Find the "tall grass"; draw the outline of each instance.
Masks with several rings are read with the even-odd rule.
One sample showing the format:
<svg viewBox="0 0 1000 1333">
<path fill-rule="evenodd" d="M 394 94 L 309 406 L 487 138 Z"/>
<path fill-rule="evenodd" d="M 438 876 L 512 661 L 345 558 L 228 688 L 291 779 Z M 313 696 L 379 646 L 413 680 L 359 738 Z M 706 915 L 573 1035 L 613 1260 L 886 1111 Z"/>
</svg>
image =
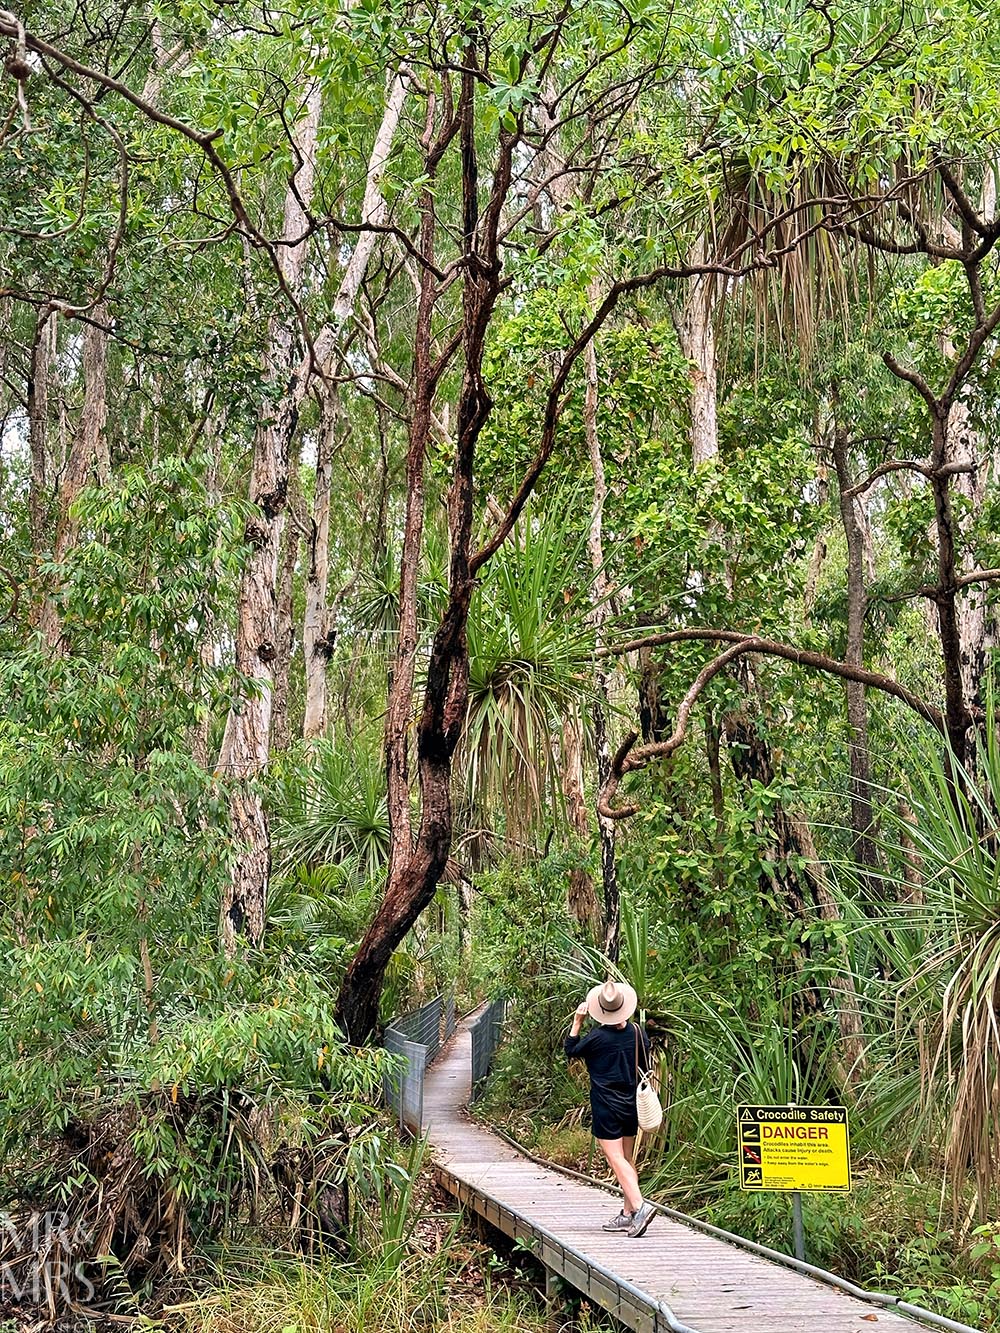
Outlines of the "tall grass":
<svg viewBox="0 0 1000 1333">
<path fill-rule="evenodd" d="M 387 1269 L 376 1259 L 363 1265 L 315 1264 L 288 1255 L 274 1259 L 244 1281 L 227 1280 L 205 1295 L 166 1308 L 160 1327 L 179 1333 L 334 1333 L 425 1333 L 429 1329 L 446 1329 L 453 1333 L 543 1333 L 547 1326 L 544 1313 L 529 1290 L 514 1290 L 481 1278 L 476 1265 L 484 1258 L 474 1250 L 451 1244 L 434 1254 L 411 1251 L 400 1264 L 393 1260 Z"/>
</svg>

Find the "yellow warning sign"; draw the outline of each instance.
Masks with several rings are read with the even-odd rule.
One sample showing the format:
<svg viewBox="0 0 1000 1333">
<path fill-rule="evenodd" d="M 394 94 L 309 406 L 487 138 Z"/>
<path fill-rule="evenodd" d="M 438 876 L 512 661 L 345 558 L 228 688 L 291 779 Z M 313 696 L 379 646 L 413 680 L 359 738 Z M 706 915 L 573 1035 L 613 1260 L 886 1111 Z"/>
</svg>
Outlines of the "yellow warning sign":
<svg viewBox="0 0 1000 1333">
<path fill-rule="evenodd" d="M 849 1134 L 847 1108 L 832 1106 L 756 1106 L 742 1105 L 737 1108 L 738 1143 L 742 1189 L 767 1190 L 847 1192 L 851 1189 Z"/>
</svg>

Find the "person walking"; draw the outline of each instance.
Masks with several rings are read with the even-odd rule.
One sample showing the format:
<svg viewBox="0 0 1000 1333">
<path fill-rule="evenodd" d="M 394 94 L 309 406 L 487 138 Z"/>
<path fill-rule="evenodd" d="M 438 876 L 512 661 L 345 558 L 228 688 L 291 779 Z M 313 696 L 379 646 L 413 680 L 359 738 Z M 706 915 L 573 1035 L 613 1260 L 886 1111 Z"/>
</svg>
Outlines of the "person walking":
<svg viewBox="0 0 1000 1333">
<path fill-rule="evenodd" d="M 622 1212 L 604 1224 L 604 1231 L 624 1233 L 634 1238 L 643 1235 L 656 1212 L 652 1204 L 643 1199 L 633 1158 L 634 1143 L 638 1128 L 636 1093 L 638 1080 L 637 1065 L 648 1068 L 649 1040 L 636 1024 L 628 1022 L 637 1007 L 637 993 L 629 984 L 609 980 L 592 988 L 576 1011 L 564 1045 L 568 1059 L 583 1059 L 589 1072 L 593 1132 L 624 1194 Z M 579 1031 L 588 1014 L 599 1025 L 582 1038 Z"/>
</svg>

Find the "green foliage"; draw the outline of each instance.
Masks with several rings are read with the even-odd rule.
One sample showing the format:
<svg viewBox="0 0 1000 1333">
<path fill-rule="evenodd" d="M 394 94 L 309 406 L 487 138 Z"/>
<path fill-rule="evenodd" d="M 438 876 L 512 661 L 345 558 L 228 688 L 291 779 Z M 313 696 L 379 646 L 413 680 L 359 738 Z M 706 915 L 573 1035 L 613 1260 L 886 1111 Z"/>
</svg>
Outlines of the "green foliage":
<svg viewBox="0 0 1000 1333">
<path fill-rule="evenodd" d="M 34 641 L 0 661 L 0 690 L 8 704 L 0 725 L 0 854 L 8 887 L 2 933 L 9 978 L 0 1003 L 0 1151 L 12 1168 L 0 1185 L 4 1207 L 15 1218 L 36 1205 L 65 1208 L 80 1239 L 80 1258 L 95 1281 L 137 1286 L 181 1267 L 192 1250 L 235 1227 L 245 1206 L 265 1191 L 275 1145 L 308 1144 L 310 1151 L 370 1119 L 381 1083 L 381 1053 L 345 1050 L 333 1018 L 335 992 L 323 972 L 281 965 L 280 956 L 225 959 L 216 946 L 218 907 L 231 853 L 224 788 L 190 756 L 190 737 L 227 690 L 226 674 L 203 661 L 200 644 L 232 552 L 231 526 L 207 501 L 191 468 L 170 459 L 146 471 L 124 468 L 114 487 L 83 493 L 75 516 L 83 535 L 62 575 L 59 607 L 70 654 L 44 652 Z"/>
<path fill-rule="evenodd" d="M 293 866 L 337 868 L 345 881 L 355 880 L 359 884 L 377 881 L 383 873 L 388 856 L 390 836 L 380 738 L 371 730 L 340 742 L 322 741 L 312 746 L 302 760 L 292 761 L 274 836 L 283 870 Z"/>
<path fill-rule="evenodd" d="M 430 337 L 437 357 L 463 320 L 461 136 L 447 142 L 434 183 L 434 267 L 415 262 L 428 160 L 421 139 L 457 98 L 456 63 L 471 42 L 481 201 L 514 134 L 513 185 L 502 210 L 501 282 L 482 373 L 494 406 L 476 451 L 475 525 L 487 537 L 538 446 L 553 374 L 613 282 L 637 280 L 597 336 L 597 431 L 610 487 L 604 518 L 612 635 L 695 625 L 760 632 L 839 655 L 845 641 L 844 544 L 825 472 L 832 415 L 844 416 L 859 480 L 890 457 L 922 459 L 929 439 L 925 403 L 882 364 L 887 348 L 941 388 L 976 314 L 966 278 L 952 259 L 912 252 L 915 217 L 937 247 L 970 226 L 935 167 L 947 163 L 976 207 L 995 172 L 1000 11 L 972 0 L 836 6 L 713 0 L 683 9 L 655 0 L 570 6 L 555 52 L 543 54 L 552 15 L 465 0 L 446 11 L 382 0 L 330 7 L 294 0 L 279 12 L 186 0 L 97 24 L 47 0 L 28 23 L 89 66 L 115 72 L 132 98 L 34 63 L 3 132 L 0 435 L 0 858 L 10 985 L 0 1003 L 0 1150 L 6 1149 L 5 1199 L 67 1198 L 91 1220 L 130 1283 L 230 1231 L 280 1148 L 309 1157 L 302 1198 L 349 1176 L 380 1223 L 381 1282 L 282 1270 L 259 1305 L 210 1311 L 206 1320 L 264 1328 L 434 1322 L 442 1310 L 437 1268 L 412 1263 L 416 1162 L 390 1168 L 374 1110 L 380 1060 L 342 1047 L 333 1019 L 335 986 L 381 890 L 390 840 L 380 748 L 385 685 L 399 624 L 400 556 L 413 376 L 414 280 L 442 273 Z M 870 721 L 881 834 L 879 872 L 847 885 L 840 920 L 789 907 L 790 861 L 774 849 L 776 816 L 808 814 L 831 859 L 841 858 L 849 747 L 841 687 L 784 664 L 715 679 L 683 752 L 623 784 L 644 810 L 617 840 L 624 896 L 622 960 L 657 1023 L 671 1094 L 667 1132 L 647 1160 L 661 1184 L 754 1225 L 728 1171 L 733 1097 L 831 1096 L 838 1063 L 834 982 L 858 987 L 868 1030 L 869 1067 L 857 1090 L 857 1141 L 902 1175 L 897 1122 L 927 1135 L 912 1161 L 930 1174 L 948 1150 L 956 1177 L 975 1159 L 984 1206 L 996 1163 L 996 870 L 990 833 L 999 793 L 992 731 L 963 801 L 914 718 L 873 706 Z M 592 705 L 590 478 L 582 357 L 561 392 L 553 462 L 508 546 L 478 573 L 469 632 L 471 682 L 451 866 L 476 877 L 467 996 L 534 987 L 492 1094 L 538 1122 L 578 1118 L 582 1087 L 557 1059 L 560 1036 L 579 988 L 608 961 L 568 941 L 563 900 L 568 869 L 591 865 L 592 846 L 560 847 L 562 723 Z M 218 907 L 234 852 L 225 781 L 208 773 L 226 712 L 250 687 L 231 673 L 237 588 L 245 560 L 252 445 L 324 324 L 355 238 L 386 89 L 399 69 L 410 71 L 401 123 L 382 165 L 389 229 L 378 234 L 359 303 L 326 370 L 339 391 L 330 564 L 331 736 L 280 758 L 261 784 L 275 817 L 275 872 L 262 951 L 229 961 L 218 954 Z M 866 491 L 866 661 L 937 699 L 941 665 L 915 590 L 937 577 L 925 479 L 895 472 Z M 645 281 L 653 264 L 687 262 L 704 237 L 768 271 L 719 277 L 712 311 L 719 345 L 719 457 L 693 471 L 688 440 L 692 373 L 674 331 L 693 288 L 684 280 Z M 438 380 L 420 570 L 418 678 L 450 578 L 443 520 L 456 443 L 457 360 Z M 92 378 L 81 361 L 82 319 L 108 331 L 101 480 L 59 514 L 65 466 Z M 390 1009 L 457 968 L 453 901 L 446 888 L 392 965 L 383 1003 Z M 292 317 L 280 235 L 311 80 L 322 100 L 303 279 Z M 637 664 L 669 719 L 714 649 L 691 643 L 613 672 L 612 746 L 632 727 Z M 886 1225 L 880 1266 L 901 1291 L 944 1289 L 962 1238 Z M 959 555 L 967 567 L 1000 564 L 1000 502 L 991 479 L 980 511 L 952 488 Z M 307 399 L 299 416 L 286 536 L 308 539 L 320 410 Z M 986 338 L 960 398 L 983 442 L 997 436 L 996 345 Z M 822 1203 L 811 1218 L 819 1254 L 855 1256 L 861 1208 Z M 986 1317 L 995 1237 L 944 1295 L 950 1311 Z M 773 779 L 740 780 L 723 733 L 738 714 L 767 746 Z M 896 250 L 890 274 L 858 259 L 866 226 Z M 60 651 L 43 650 L 34 634 L 46 594 L 61 617 Z M 904 909 L 905 836 L 918 845 L 922 901 Z M 311 555 L 291 549 L 292 619 L 299 620 Z M 51 381 L 32 438 L 27 417 L 42 361 Z M 59 569 L 50 557 L 57 519 L 76 538 Z M 997 300 L 996 258 L 983 254 L 982 300 Z M 290 666 L 293 731 L 303 662 L 296 641 Z M 43 359 L 34 365 L 39 315 L 54 309 Z M 894 815 L 898 787 L 916 813 L 916 831 Z M 38 431 L 46 437 L 44 480 L 31 472 Z M 776 1203 L 759 1224 L 772 1237 L 784 1226 Z M 804 991 L 827 1012 L 803 1020 Z M 588 747 L 587 801 L 598 785 Z"/>
<path fill-rule="evenodd" d="M 593 692 L 589 679 L 593 634 L 589 619 L 592 609 L 594 576 L 587 557 L 585 527 L 580 523 L 578 496 L 573 493 L 558 498 L 544 513 L 529 512 L 493 562 L 474 599 L 469 624 L 469 699 L 460 760 L 472 809 L 502 813 L 509 837 L 521 840 L 560 809 L 563 801 L 557 752 L 563 720 L 573 712 L 583 713 Z"/>
</svg>

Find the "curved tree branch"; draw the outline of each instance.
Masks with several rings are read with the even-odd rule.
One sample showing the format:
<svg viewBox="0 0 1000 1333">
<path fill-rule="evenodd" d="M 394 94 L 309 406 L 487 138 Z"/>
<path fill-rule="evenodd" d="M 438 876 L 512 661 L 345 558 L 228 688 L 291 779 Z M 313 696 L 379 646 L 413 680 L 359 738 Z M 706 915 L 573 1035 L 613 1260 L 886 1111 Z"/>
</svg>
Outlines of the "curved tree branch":
<svg viewBox="0 0 1000 1333">
<path fill-rule="evenodd" d="M 749 654 L 776 657 L 818 671 L 861 683 L 899 699 L 938 730 L 944 732 L 945 722 L 941 711 L 907 689 L 892 678 L 860 667 L 853 667 L 834 658 L 764 638 L 734 631 L 693 628 L 648 636 L 600 650 L 599 656 L 615 656 L 640 649 L 682 642 L 719 642 L 731 645 L 700 670 L 681 702 L 674 731 L 668 739 L 635 749 L 636 734 L 630 734 L 615 756 L 610 777 L 602 789 L 598 803 L 598 811 L 607 818 L 624 819 L 638 812 L 636 804 L 612 806 L 613 801 L 624 774 L 643 768 L 654 759 L 668 757 L 685 742 L 691 711 L 705 688 L 715 676 L 738 657 Z"/>
</svg>

